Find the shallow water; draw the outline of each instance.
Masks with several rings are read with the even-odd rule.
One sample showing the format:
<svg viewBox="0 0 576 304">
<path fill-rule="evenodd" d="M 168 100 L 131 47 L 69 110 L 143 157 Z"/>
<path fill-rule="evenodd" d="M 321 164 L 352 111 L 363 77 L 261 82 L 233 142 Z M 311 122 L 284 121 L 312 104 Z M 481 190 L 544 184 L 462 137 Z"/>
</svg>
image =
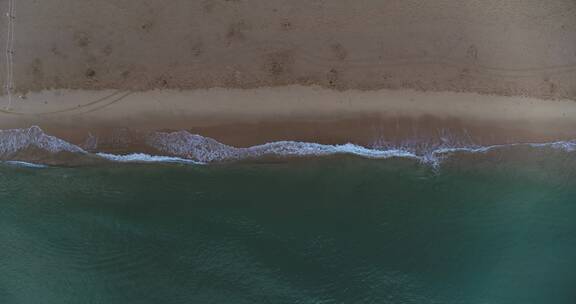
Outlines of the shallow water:
<svg viewBox="0 0 576 304">
<path fill-rule="evenodd" d="M 113 164 L 72 168 L 32 168 L 16 163 L 0 165 L 0 303 L 466 303 L 477 304 L 576 303 L 576 154 L 560 150 L 520 147 L 491 153 L 470 153 L 451 158 L 437 169 L 412 159 L 361 159 L 348 156 L 264 163 L 212 165 L 168 164 Z"/>
<path fill-rule="evenodd" d="M 89 137 L 84 144 L 77 145 L 60 138 L 47 134 L 36 125 L 29 128 L 19 129 L 0 130 L 0 161 L 30 166 L 56 165 L 65 166 L 85 166 L 103 164 L 110 162 L 129 163 L 177 163 L 198 164 L 252 162 L 308 158 L 316 158 L 342 156 L 352 156 L 368 159 L 410 159 L 437 168 L 448 159 L 469 154 L 476 155 L 505 153 L 510 156 L 513 152 L 524 151 L 529 154 L 551 152 L 556 151 L 570 153 L 576 151 L 576 140 L 567 140 L 552 142 L 525 143 L 521 142 L 508 142 L 488 145 L 475 143 L 470 137 L 448 136 L 441 134 L 435 137 L 397 142 L 387 141 L 382 138 L 376 139 L 370 148 L 350 143 L 333 145 L 310 142 L 286 141 L 278 141 L 247 147 L 233 147 L 209 138 L 183 130 L 169 133 L 159 132 L 125 134 L 119 137 L 105 138 Z M 108 141 L 104 148 L 100 147 L 99 140 Z M 116 153 L 108 153 L 110 148 Z"/>
</svg>

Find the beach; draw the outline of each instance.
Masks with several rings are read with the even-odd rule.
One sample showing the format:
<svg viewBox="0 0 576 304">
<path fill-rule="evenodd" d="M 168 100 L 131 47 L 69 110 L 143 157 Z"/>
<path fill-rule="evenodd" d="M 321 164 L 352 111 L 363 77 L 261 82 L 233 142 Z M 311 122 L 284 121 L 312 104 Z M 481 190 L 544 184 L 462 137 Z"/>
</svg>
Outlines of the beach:
<svg viewBox="0 0 576 304">
<path fill-rule="evenodd" d="M 219 88 L 190 91 L 160 90 L 143 92 L 107 91 L 81 91 L 61 90 L 27 94 L 27 99 L 14 102 L 12 109 L 1 112 L 0 129 L 25 128 L 35 124 L 50 134 L 77 144 L 83 143 L 89 136 L 111 139 L 115 136 L 160 131 L 176 131 L 183 130 L 213 138 L 225 144 L 243 147 L 275 141 L 287 140 L 335 144 L 353 143 L 369 146 L 381 141 L 423 140 L 452 135 L 475 144 L 499 144 L 519 142 L 540 142 L 576 139 L 576 102 L 569 100 L 546 100 L 522 97 L 505 97 L 472 93 L 424 92 L 411 90 L 335 91 L 319 87 L 290 86 L 285 87 L 250 89 L 227 89 Z"/>
<path fill-rule="evenodd" d="M 576 86 L 573 81 L 576 74 L 576 7 L 572 0 L 540 1 L 536 0 L 514 1 L 441 0 L 432 2 L 419 0 L 364 0 L 352 2 L 339 1 L 223 0 L 188 1 L 184 0 L 101 1 L 77 0 L 25 1 L 2 0 L 0 10 L 7 13 L 8 4 L 13 1 L 13 37 L 12 41 L 14 90 L 20 92 L 39 91 L 45 89 L 115 89 L 144 91 L 157 89 L 242 88 L 274 87 L 288 85 L 317 85 L 336 90 L 415 89 L 429 91 L 463 91 L 502 95 L 518 95 L 545 98 L 576 98 Z M 7 47 L 7 30 L 0 30 L 0 46 Z M 0 81 L 4 83 L 7 73 L 0 73 Z M 3 15 L 2 23 L 7 25 L 8 19 Z"/>
<path fill-rule="evenodd" d="M 36 125 L 54 135 L 78 144 L 90 137 L 109 137 L 121 130 L 137 132 L 188 130 L 239 147 L 281 140 L 289 140 L 337 144 L 349 142 L 368 145 L 380 140 L 410 140 L 452 131 L 463 133 L 482 144 L 575 139 L 576 77 L 575 7 L 572 1 L 455 1 L 382 1 L 364 0 L 359 2 L 283 1 L 129 1 L 16 1 L 2 0 L 0 8 L 13 18 L 3 18 L 6 30 L 0 30 L 0 45 L 8 52 L 1 64 L 0 83 L 12 83 L 11 94 L 4 88 L 0 98 L 0 129 L 25 128 Z"/>
</svg>

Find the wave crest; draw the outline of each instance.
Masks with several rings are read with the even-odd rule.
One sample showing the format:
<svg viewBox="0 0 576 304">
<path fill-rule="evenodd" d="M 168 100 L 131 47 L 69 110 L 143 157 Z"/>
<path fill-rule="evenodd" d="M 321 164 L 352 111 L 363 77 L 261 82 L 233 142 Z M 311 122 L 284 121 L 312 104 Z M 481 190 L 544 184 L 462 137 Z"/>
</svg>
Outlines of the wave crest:
<svg viewBox="0 0 576 304">
<path fill-rule="evenodd" d="M 370 149 L 360 146 L 352 144 L 336 145 L 326 145 L 322 144 L 290 141 L 280 141 L 244 148 L 237 148 L 223 144 L 213 139 L 190 133 L 186 131 L 177 131 L 179 132 L 167 133 L 157 132 L 150 135 L 146 140 L 147 144 L 163 153 L 207 163 L 217 161 L 228 161 L 252 159 L 256 159 L 264 157 L 295 157 L 322 156 L 340 154 L 349 154 L 371 158 L 409 157 L 414 158 L 418 157 L 411 152 L 397 149 L 379 150 Z"/>
<path fill-rule="evenodd" d="M 163 153 L 194 160 L 201 162 L 209 162 L 229 160 L 238 158 L 240 149 L 223 144 L 213 139 L 190 133 L 186 131 L 180 131 L 171 133 L 155 132 L 146 137 L 146 144 L 155 149 Z"/>
</svg>

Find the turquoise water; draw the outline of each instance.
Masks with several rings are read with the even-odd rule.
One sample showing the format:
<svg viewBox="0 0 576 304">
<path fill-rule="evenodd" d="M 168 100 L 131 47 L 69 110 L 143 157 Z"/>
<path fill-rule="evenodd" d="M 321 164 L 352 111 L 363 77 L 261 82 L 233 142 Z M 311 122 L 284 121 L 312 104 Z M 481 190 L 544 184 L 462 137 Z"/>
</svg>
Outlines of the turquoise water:
<svg viewBox="0 0 576 304">
<path fill-rule="evenodd" d="M 452 158 L 436 168 L 411 159 L 374 160 L 343 156 L 262 163 L 241 163 L 221 165 L 141 164 L 114 164 L 68 168 L 55 167 L 35 168 L 6 163 L 0 166 L 0 303 L 386 303 L 460 303 L 483 304 L 576 303 L 576 154 L 550 149 L 530 149 L 525 147 L 490 153 L 467 154 Z"/>
</svg>

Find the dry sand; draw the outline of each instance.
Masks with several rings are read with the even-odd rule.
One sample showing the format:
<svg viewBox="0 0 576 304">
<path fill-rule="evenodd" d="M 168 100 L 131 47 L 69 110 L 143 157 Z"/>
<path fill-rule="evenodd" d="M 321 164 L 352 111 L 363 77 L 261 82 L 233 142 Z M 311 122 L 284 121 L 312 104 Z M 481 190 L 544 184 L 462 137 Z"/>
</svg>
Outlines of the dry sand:
<svg viewBox="0 0 576 304">
<path fill-rule="evenodd" d="M 300 0 L 98 0 L 13 0 L 15 15 L 14 74 L 16 89 L 24 92 L 49 88 L 92 89 L 135 89 L 142 90 L 162 88 L 189 89 L 219 87 L 248 88 L 294 84 L 309 85 L 313 84 L 336 89 L 358 89 L 405 88 L 441 91 L 466 91 L 547 98 L 576 98 L 576 2 L 572 0 L 366 0 L 344 1 Z M 6 12 L 9 0 L 0 0 L 0 11 Z M 5 45 L 6 31 L 0 30 L 0 44 Z"/>
</svg>

